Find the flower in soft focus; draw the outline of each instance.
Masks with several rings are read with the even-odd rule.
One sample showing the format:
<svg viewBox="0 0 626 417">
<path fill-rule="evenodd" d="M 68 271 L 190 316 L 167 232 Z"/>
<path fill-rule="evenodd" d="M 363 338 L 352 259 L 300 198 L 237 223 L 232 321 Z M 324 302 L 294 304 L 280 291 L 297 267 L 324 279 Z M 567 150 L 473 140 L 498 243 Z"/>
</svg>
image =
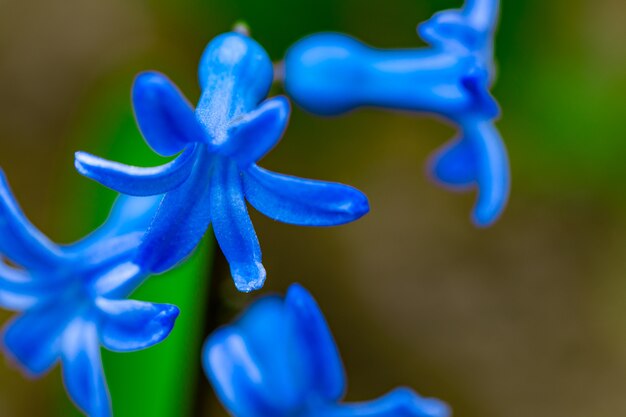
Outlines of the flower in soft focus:
<svg viewBox="0 0 626 417">
<path fill-rule="evenodd" d="M 47 372 L 57 361 L 61 362 L 64 382 L 70 397 L 78 407 L 91 417 L 106 417 L 111 415 L 111 407 L 100 355 L 101 346 L 113 351 L 126 352 L 147 348 L 161 341 L 168 336 L 178 315 L 178 308 L 172 305 L 148 303 L 126 299 L 133 290 L 143 282 L 147 275 L 132 262 L 145 231 L 158 206 L 160 197 L 119 197 L 106 222 L 89 236 L 71 245 L 61 246 L 50 241 L 26 219 L 16 202 L 2 173 L 0 173 L 0 307 L 21 312 L 4 328 L 3 339 L 4 351 L 27 375 L 37 377 Z"/>
<path fill-rule="evenodd" d="M 208 338 L 203 351 L 204 368 L 218 397 L 228 411 L 235 417 L 446 417 L 450 415 L 448 407 L 438 400 L 420 397 L 408 388 L 399 388 L 376 400 L 359 403 L 341 403 L 346 384 L 342 362 L 326 321 L 312 296 L 301 285 L 293 284 L 284 298 L 273 296 L 262 298 L 251 305 L 237 321 L 216 331 Z"/>
<path fill-rule="evenodd" d="M 217 37 L 207 46 L 200 63 L 199 72 L 202 94 L 195 111 L 174 85 L 163 75 L 153 72 L 141 74 L 135 81 L 132 97 L 137 123 L 146 141 L 156 153 L 166 156 L 180 155 L 168 164 L 153 168 L 139 168 L 108 161 L 80 152 L 76 154 L 76 166 L 79 172 L 121 193 L 144 196 L 165 193 L 165 197 L 144 240 L 137 262 L 152 273 L 159 273 L 171 268 L 190 254 L 211 223 L 218 242 L 229 264 L 237 288 L 241 291 L 251 291 L 262 287 L 266 276 L 258 240 L 247 211 L 246 200 L 260 212 L 275 220 L 296 225 L 319 226 L 339 225 L 360 218 L 369 210 L 367 198 L 356 189 L 339 184 L 295 178 L 268 171 L 255 165 L 280 139 L 287 125 L 290 111 L 288 101 L 281 97 L 265 100 L 273 80 L 272 62 L 260 45 L 244 34 L 232 32 Z"/>
<path fill-rule="evenodd" d="M 462 190 L 477 188 L 478 195 L 473 214 L 474 223 L 479 226 L 487 226 L 493 223 L 502 212 L 508 199 L 510 185 L 508 157 L 499 133 L 493 123 L 499 115 L 499 106 L 489 91 L 496 75 L 493 60 L 494 34 L 498 16 L 499 0 L 467 0 L 463 9 L 440 12 L 418 27 L 420 37 L 430 44 L 430 48 L 387 50 L 375 49 L 345 35 L 332 33 L 312 35 L 296 43 L 288 52 L 285 59 L 284 77 L 285 89 L 293 100 L 309 112 L 322 115 L 335 115 L 363 106 L 368 106 L 434 113 L 454 123 L 459 129 L 459 136 L 436 152 L 429 164 L 429 170 L 438 182 L 451 189 Z"/>
</svg>

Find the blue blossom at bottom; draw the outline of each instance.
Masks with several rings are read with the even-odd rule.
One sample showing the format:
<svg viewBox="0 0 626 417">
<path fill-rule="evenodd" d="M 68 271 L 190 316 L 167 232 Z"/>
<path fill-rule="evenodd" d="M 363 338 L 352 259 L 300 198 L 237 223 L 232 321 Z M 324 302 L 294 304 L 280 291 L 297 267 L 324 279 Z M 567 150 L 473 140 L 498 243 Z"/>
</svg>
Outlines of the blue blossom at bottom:
<svg viewBox="0 0 626 417">
<path fill-rule="evenodd" d="M 285 298 L 271 296 L 260 299 L 251 305 L 237 321 L 216 331 L 206 341 L 203 353 L 204 368 L 219 399 L 232 416 L 237 417 L 449 417 L 449 408 L 439 400 L 420 397 L 409 388 L 399 388 L 376 400 L 359 403 L 341 403 L 346 386 L 344 370 L 338 350 L 325 320 L 315 301 L 306 289 L 295 283 L 290 288 Z"/>
<path fill-rule="evenodd" d="M 111 417 L 111 406 L 100 354 L 101 345 L 112 351 L 127 352 L 147 348 L 165 339 L 172 329 L 179 310 L 174 306 L 125 299 L 148 275 L 133 263 L 142 237 L 160 203 L 160 197 L 140 198 L 119 196 L 106 222 L 89 236 L 73 244 L 65 246 L 54 244 L 29 222 L 14 199 L 4 175 L 0 172 L 0 294 L 0 306 L 20 313 L 4 327 L 2 339 L 4 352 L 28 376 L 39 377 L 60 361 L 67 392 L 77 407 L 91 417 Z"/>
<path fill-rule="evenodd" d="M 437 182 L 453 190 L 477 189 L 478 194 L 472 217 L 477 226 L 487 226 L 495 222 L 505 208 L 508 199 L 510 184 L 508 156 L 500 135 L 494 124 L 501 111 L 490 90 L 495 78 L 494 51 L 494 35 L 499 13 L 499 0 L 467 0 L 462 9 L 439 12 L 418 27 L 418 33 L 430 46 L 426 48 L 389 50 L 372 48 L 349 36 L 333 33 L 316 34 L 299 41 L 290 48 L 285 57 L 284 80 L 286 91 L 295 102 L 312 113 L 323 115 L 336 115 L 365 106 L 433 113 L 455 124 L 459 131 L 458 136 L 435 153 L 429 163 L 429 170 Z"/>
</svg>

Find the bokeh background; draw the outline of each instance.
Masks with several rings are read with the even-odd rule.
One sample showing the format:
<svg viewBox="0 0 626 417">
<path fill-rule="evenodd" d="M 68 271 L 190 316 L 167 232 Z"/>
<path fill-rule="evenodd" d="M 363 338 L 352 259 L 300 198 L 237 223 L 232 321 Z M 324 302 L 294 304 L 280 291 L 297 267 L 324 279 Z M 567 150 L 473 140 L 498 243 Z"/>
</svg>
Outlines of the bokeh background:
<svg viewBox="0 0 626 417">
<path fill-rule="evenodd" d="M 497 37 L 498 83 L 494 91 L 505 112 L 499 124 L 511 156 L 513 183 L 511 202 L 503 218 L 489 230 L 476 230 L 468 222 L 474 195 L 451 194 L 428 182 L 423 169 L 428 154 L 454 134 L 454 129 L 429 116 L 365 110 L 339 118 L 319 119 L 296 108 L 284 141 L 261 164 L 267 168 L 300 176 L 339 181 L 356 186 L 370 196 L 372 212 L 359 222 L 338 228 L 310 229 L 282 225 L 252 212 L 262 246 L 269 279 L 262 293 L 281 292 L 298 280 L 313 292 L 325 313 L 341 349 L 349 378 L 348 400 L 371 399 L 398 385 L 409 385 L 422 394 L 443 399 L 462 417 L 612 417 L 626 414 L 626 60 L 626 3 L 622 0 L 503 0 L 501 25 Z M 414 26 L 438 10 L 462 5 L 460 0 L 130 0 L 0 0 L 0 161 L 23 207 L 33 222 L 58 242 L 70 242 L 104 219 L 114 194 L 74 173 L 73 152 L 79 149 L 137 164 L 160 163 L 143 143 L 132 118 L 129 93 L 134 74 L 152 68 L 167 73 L 193 101 L 199 97 L 195 68 L 205 43 L 243 18 L 256 38 L 278 62 L 289 45 L 308 33 L 329 30 L 346 32 L 379 47 L 420 47 Z M 199 369 L 200 342 L 212 328 L 234 317 L 254 296 L 236 294 L 221 254 L 213 254 L 213 241 L 209 239 L 181 272 L 153 278 L 136 297 L 181 304 L 183 312 L 171 339 L 151 351 L 127 355 L 103 354 L 117 417 L 225 416 Z M 64 394 L 58 369 L 39 381 L 26 380 L 9 362 L 0 361 L 0 416 L 78 416 Z"/>
</svg>

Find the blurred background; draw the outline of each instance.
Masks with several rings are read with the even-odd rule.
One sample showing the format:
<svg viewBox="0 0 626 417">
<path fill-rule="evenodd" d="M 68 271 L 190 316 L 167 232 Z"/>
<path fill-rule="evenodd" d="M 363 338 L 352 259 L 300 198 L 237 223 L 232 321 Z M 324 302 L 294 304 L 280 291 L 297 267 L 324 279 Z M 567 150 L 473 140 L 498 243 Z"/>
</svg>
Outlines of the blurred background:
<svg viewBox="0 0 626 417">
<path fill-rule="evenodd" d="M 409 385 L 424 395 L 442 398 L 462 417 L 610 417 L 626 414 L 626 106 L 626 3 L 622 0 L 503 0 L 501 25 L 497 37 L 498 82 L 494 91 L 505 113 L 499 125 L 511 156 L 513 185 L 511 201 L 502 219 L 489 230 L 476 230 L 469 222 L 473 194 L 452 194 L 430 183 L 423 173 L 428 154 L 454 135 L 454 129 L 429 116 L 366 110 L 338 118 L 320 119 L 295 108 L 285 139 L 261 164 L 268 169 L 305 177 L 339 181 L 355 186 L 370 196 L 372 212 L 359 222 L 338 228 L 310 229 L 284 225 L 252 212 L 269 278 L 262 293 L 283 292 L 292 281 L 301 282 L 314 293 L 329 322 L 344 358 L 349 380 L 348 400 L 372 399 L 398 385 Z M 199 97 L 195 68 L 206 42 L 243 18 L 256 38 L 278 62 L 289 45 L 308 33 L 330 30 L 346 32 L 379 47 L 419 47 L 415 26 L 436 11 L 462 5 L 461 0 L 177 0 L 0 0 L 0 162 L 29 218 L 56 241 L 70 243 L 104 219 L 115 194 L 79 176 L 73 169 L 73 152 L 80 149 L 126 162 L 146 165 L 160 163 L 143 142 L 133 122 L 129 93 L 134 74 L 149 69 L 163 71 L 194 101 Z M 212 328 L 229 320 L 256 296 L 237 294 L 220 253 L 214 254 L 211 236 L 192 260 L 174 275 L 154 277 L 136 296 L 154 301 L 181 303 L 183 312 L 170 340 L 149 351 L 125 355 L 103 353 L 117 417 L 226 416 L 200 372 L 200 343 Z M 0 360 L 0 414 L 4 417 L 78 415 L 64 395 L 58 369 L 39 381 L 26 380 L 10 363 Z M 12 316 L 3 311 L 2 322 Z"/>
</svg>

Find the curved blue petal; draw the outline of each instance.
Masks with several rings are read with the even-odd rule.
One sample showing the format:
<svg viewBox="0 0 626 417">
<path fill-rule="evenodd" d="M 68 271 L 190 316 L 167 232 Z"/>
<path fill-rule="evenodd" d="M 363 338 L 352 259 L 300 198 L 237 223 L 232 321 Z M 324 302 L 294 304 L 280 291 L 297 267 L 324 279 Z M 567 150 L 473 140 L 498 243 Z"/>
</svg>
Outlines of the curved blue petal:
<svg viewBox="0 0 626 417">
<path fill-rule="evenodd" d="M 14 262 L 28 268 L 44 269 L 52 266 L 62 258 L 62 254 L 58 247 L 29 222 L 16 201 L 11 191 L 4 172 L 0 169 L 0 252 Z"/>
<path fill-rule="evenodd" d="M 429 163 L 429 170 L 432 176 L 436 181 L 449 188 L 462 191 L 473 187 L 477 188 L 478 195 L 472 216 L 473 222 L 480 227 L 486 227 L 495 222 L 502 213 L 507 203 L 510 190 L 510 176 L 507 152 L 499 134 L 492 121 L 486 121 L 479 120 L 466 123 L 462 138 L 456 139 L 436 151 Z"/>
<path fill-rule="evenodd" d="M 494 223 L 502 213 L 507 203 L 510 190 L 510 176 L 507 152 L 499 133 L 491 121 L 483 121 L 473 126 L 465 133 L 472 142 L 476 150 L 478 174 L 478 195 L 473 214 L 473 221 L 477 226 L 485 227 Z"/>
<path fill-rule="evenodd" d="M 259 367 L 259 362 L 252 354 L 244 338 L 232 328 L 228 327 L 217 331 L 210 336 L 203 349 L 203 365 L 206 373 L 219 399 L 227 410 L 234 416 L 259 417 L 288 417 L 289 410 L 279 406 L 282 400 L 278 399 L 272 404 L 267 401 L 272 398 L 268 389 L 268 380 L 271 376 L 264 373 Z"/>
<path fill-rule="evenodd" d="M 71 250 L 78 252 L 85 250 L 109 238 L 137 232 L 145 232 L 150 225 L 163 197 L 162 195 L 158 195 L 143 197 L 131 196 L 120 194 L 116 200 L 105 222 L 93 232 L 79 241 L 71 245 Z"/>
<path fill-rule="evenodd" d="M 476 183 L 477 175 L 476 158 L 474 154 L 474 150 L 470 141 L 457 138 L 445 144 L 439 149 L 435 151 L 428 164 L 430 173 L 432 178 L 444 186 L 457 190 L 464 190 L 472 187 Z"/>
<path fill-rule="evenodd" d="M 447 10 L 435 14 L 432 18 L 418 26 L 418 33 L 422 39 L 434 46 L 446 49 L 450 52 L 462 54 L 467 54 L 482 46 L 484 40 L 484 36 L 474 28 L 470 26 L 466 17 L 459 10 Z"/>
<path fill-rule="evenodd" d="M 253 165 L 245 173 L 243 177 L 244 190 L 247 199 L 253 207 L 272 219 L 286 223 L 307 226 L 330 226 L 344 224 L 355 220 L 366 214 L 369 210 L 369 204 L 366 196 L 355 188 L 336 183 L 327 182 L 304 179 L 275 173 Z"/>
<path fill-rule="evenodd" d="M 220 148 L 220 152 L 235 159 L 241 169 L 245 169 L 251 164 L 259 160 L 273 148 L 281 138 L 285 131 L 289 120 L 290 107 L 289 102 L 285 97 L 275 97 L 264 102 L 256 109 L 236 119 L 229 128 L 227 141 Z"/>
<path fill-rule="evenodd" d="M 103 371 L 97 332 L 95 323 L 85 318 L 77 317 L 68 327 L 64 334 L 62 344 L 62 367 L 64 383 L 68 393 L 75 405 L 90 417 L 110 417 L 112 413 L 109 395 Z"/>
<path fill-rule="evenodd" d="M 105 186 L 121 193 L 137 196 L 150 196 L 164 193 L 176 188 L 188 178 L 192 169 L 196 146 L 189 146 L 182 154 L 172 161 L 160 166 L 147 168 L 131 166 L 103 159 L 84 152 L 75 152 L 75 166 L 79 173 Z"/>
<path fill-rule="evenodd" d="M 196 142 L 207 142 L 206 135 L 196 118 L 192 106 L 173 83 L 163 74 L 156 72 L 145 72 L 137 76 L 133 85 L 132 98 L 136 121 L 147 143 L 158 153 L 164 156 L 171 156 L 179 152 L 189 144 Z"/>
<path fill-rule="evenodd" d="M 108 230 L 108 235 L 120 235 L 132 232 L 144 232 L 150 224 L 160 204 L 163 197 L 162 195 L 157 195 L 144 197 L 130 196 L 121 194 L 116 200 L 105 222 L 100 229 Z"/>
<path fill-rule="evenodd" d="M 147 271 L 158 273 L 166 271 L 187 257 L 197 245 L 208 228 L 211 219 L 210 212 L 210 180 L 212 169 L 213 159 L 204 154 L 197 157 L 195 167 L 190 177 L 181 186 L 166 194 L 148 231 L 145 236 L 136 259 L 137 264 Z"/>
<path fill-rule="evenodd" d="M 246 207 L 240 174 L 234 162 L 228 160 L 218 159 L 213 174 L 211 185 L 211 209 L 214 232 L 218 243 L 230 265 L 231 274 L 238 290 L 244 292 L 249 292 L 262 287 L 266 277 L 266 273 L 261 261 L 261 252 L 258 240 Z"/>
<path fill-rule="evenodd" d="M 312 415 L 319 417 L 449 417 L 451 413 L 447 405 L 437 399 L 423 398 L 407 388 L 399 388 L 392 391 L 386 395 L 374 401 L 368 402 L 349 404 L 343 404 L 325 409 L 322 407 Z"/>
<path fill-rule="evenodd" d="M 104 298 L 99 298 L 95 300 L 100 313 L 98 330 L 101 343 L 109 350 L 124 352 L 139 350 L 155 345 L 165 339 L 170 334 L 180 310 L 174 305 L 150 303 L 132 300 L 112 300 Z"/>
<path fill-rule="evenodd" d="M 142 232 L 132 232 L 119 236 L 113 236 L 93 242 L 89 245 L 72 245 L 65 248 L 67 253 L 72 255 L 78 262 L 73 268 L 76 273 L 88 271 L 89 275 L 97 275 L 102 271 L 107 270 L 116 265 L 124 263 L 134 258 L 144 235 Z"/>
<path fill-rule="evenodd" d="M 75 304 L 63 301 L 53 307 L 46 305 L 34 308 L 19 316 L 7 325 L 4 332 L 3 340 L 6 353 L 17 362 L 26 373 L 33 376 L 38 376 L 49 370 L 60 356 L 61 337 L 69 322 L 78 309 Z"/>
<path fill-rule="evenodd" d="M 338 401 L 342 397 L 346 387 L 345 375 L 340 355 L 327 323 L 317 304 L 308 291 L 298 284 L 292 284 L 288 291 L 285 300 L 289 329 L 294 335 L 294 345 L 290 347 L 297 354 L 302 356 L 302 364 L 306 364 L 306 372 L 309 374 L 303 377 L 312 382 L 310 389 L 322 399 L 328 401 Z"/>
</svg>

